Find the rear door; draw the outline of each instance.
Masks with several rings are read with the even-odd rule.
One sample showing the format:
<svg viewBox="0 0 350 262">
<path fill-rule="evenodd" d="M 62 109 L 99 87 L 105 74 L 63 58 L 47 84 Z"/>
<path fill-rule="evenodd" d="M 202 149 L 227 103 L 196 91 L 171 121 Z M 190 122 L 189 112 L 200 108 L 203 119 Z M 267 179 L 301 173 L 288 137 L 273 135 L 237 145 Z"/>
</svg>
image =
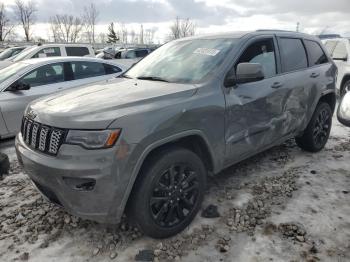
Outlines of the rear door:
<svg viewBox="0 0 350 262">
<path fill-rule="evenodd" d="M 226 164 L 229 165 L 257 152 L 272 144 L 282 137 L 281 128 L 283 124 L 283 102 L 287 94 L 285 87 L 284 78 L 279 74 L 281 69 L 280 64 L 278 48 L 275 36 L 266 36 L 256 37 L 247 43 L 234 66 L 236 69 L 238 64 L 243 62 L 258 63 L 262 65 L 265 75 L 265 79 L 254 82 L 239 84 L 232 88 L 226 88 L 225 97 L 226 103 L 225 124 L 226 128 L 225 137 L 227 152 Z"/>
<path fill-rule="evenodd" d="M 53 63 L 55 64 L 44 65 L 32 70 L 21 77 L 17 81 L 31 86 L 30 90 L 16 91 L 4 91 L 2 94 L 2 103 L 1 107 L 3 118 L 6 124 L 9 133 L 14 134 L 19 131 L 24 111 L 28 103 L 40 97 L 60 90 L 65 81 L 64 68 L 63 63 Z"/>
<path fill-rule="evenodd" d="M 315 96 L 316 88 L 312 88 L 312 76 L 311 78 L 312 71 L 308 67 L 308 60 L 306 51 L 302 39 L 289 37 L 279 37 L 278 41 L 280 49 L 282 68 L 282 76 L 284 80 L 284 87 L 288 95 L 284 96 L 280 102 L 283 107 L 283 113 L 284 117 L 283 128 L 281 131 L 283 135 L 291 134 L 297 132 L 304 124 L 307 120 L 306 114 L 310 106 L 310 97 Z"/>
<path fill-rule="evenodd" d="M 70 81 L 70 87 L 75 86 L 80 86 L 93 83 L 104 80 L 109 79 L 120 74 L 123 71 L 119 67 L 105 63 L 96 62 L 88 61 L 73 61 L 75 62 L 70 62 L 71 66 L 72 81 Z"/>
</svg>

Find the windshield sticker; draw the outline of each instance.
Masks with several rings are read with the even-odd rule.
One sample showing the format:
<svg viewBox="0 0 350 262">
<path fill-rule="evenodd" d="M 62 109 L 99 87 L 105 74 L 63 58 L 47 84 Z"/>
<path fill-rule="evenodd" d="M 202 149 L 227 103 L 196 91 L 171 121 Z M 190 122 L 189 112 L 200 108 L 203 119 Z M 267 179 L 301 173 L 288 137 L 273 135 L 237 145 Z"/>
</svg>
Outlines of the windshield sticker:
<svg viewBox="0 0 350 262">
<path fill-rule="evenodd" d="M 215 56 L 221 51 L 217 49 L 203 48 L 198 48 L 192 53 L 198 54 L 211 56 Z"/>
</svg>

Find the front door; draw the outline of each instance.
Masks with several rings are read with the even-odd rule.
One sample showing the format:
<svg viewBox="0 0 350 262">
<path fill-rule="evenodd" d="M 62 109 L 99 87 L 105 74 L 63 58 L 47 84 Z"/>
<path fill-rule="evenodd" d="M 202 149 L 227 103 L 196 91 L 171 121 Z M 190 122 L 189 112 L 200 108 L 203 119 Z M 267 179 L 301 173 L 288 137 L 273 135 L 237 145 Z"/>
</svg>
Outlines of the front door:
<svg viewBox="0 0 350 262">
<path fill-rule="evenodd" d="M 284 78 L 278 75 L 280 69 L 278 52 L 275 38 L 272 36 L 265 36 L 251 40 L 235 64 L 235 69 L 238 64 L 243 62 L 260 63 L 263 68 L 265 76 L 263 80 L 249 83 L 239 84 L 234 87 L 225 89 L 226 109 L 225 119 L 226 127 L 226 131 L 225 135 L 227 156 L 226 163 L 228 165 L 239 161 L 271 144 L 283 136 L 280 131 L 283 125 L 283 106 L 282 102 L 287 93 L 284 87 Z"/>
<path fill-rule="evenodd" d="M 18 80 L 19 82 L 30 85 L 30 89 L 21 91 L 5 91 L 0 94 L 2 103 L 1 106 L 1 110 L 9 133 L 14 135 L 20 130 L 21 122 L 25 108 L 32 101 L 42 96 L 47 95 L 60 90 L 64 84 L 65 79 L 64 74 L 63 63 L 54 63 L 56 64 L 44 65 L 39 67 L 29 72 Z"/>
</svg>

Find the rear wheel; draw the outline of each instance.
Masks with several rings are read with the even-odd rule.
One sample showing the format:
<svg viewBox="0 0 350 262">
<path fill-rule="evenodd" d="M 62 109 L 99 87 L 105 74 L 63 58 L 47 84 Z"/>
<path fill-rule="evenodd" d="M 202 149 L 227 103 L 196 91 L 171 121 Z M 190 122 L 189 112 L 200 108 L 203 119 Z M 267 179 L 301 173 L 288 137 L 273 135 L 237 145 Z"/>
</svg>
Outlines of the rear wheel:
<svg viewBox="0 0 350 262">
<path fill-rule="evenodd" d="M 301 137 L 296 137 L 296 142 L 298 146 L 307 151 L 312 152 L 317 152 L 323 149 L 327 142 L 329 137 L 332 123 L 332 110 L 329 104 L 325 102 L 322 102 L 318 104 L 310 122 Z"/>
<path fill-rule="evenodd" d="M 139 175 L 132 193 L 128 208 L 128 215 L 139 227 L 146 235 L 156 238 L 165 238 L 177 234 L 190 224 L 197 213 L 201 205 L 206 187 L 206 170 L 201 160 L 196 154 L 189 150 L 182 148 L 174 147 L 159 152 L 150 159 Z"/>
</svg>

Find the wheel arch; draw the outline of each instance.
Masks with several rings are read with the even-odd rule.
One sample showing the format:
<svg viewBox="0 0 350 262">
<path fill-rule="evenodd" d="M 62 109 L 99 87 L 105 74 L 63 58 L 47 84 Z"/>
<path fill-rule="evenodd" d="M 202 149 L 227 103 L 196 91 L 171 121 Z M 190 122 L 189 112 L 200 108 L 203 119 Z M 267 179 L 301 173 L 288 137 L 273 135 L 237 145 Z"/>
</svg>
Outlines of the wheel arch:
<svg viewBox="0 0 350 262">
<path fill-rule="evenodd" d="M 177 146 L 186 148 L 192 151 L 198 155 L 202 159 L 203 163 L 209 172 L 217 173 L 218 166 L 215 161 L 214 155 L 208 140 L 201 130 L 192 130 L 191 131 L 187 131 L 177 134 L 171 136 L 154 142 L 146 147 L 141 154 L 133 170 L 122 201 L 119 210 L 124 211 L 130 197 L 134 188 L 136 180 L 139 176 L 140 172 L 147 162 L 148 159 L 158 152 L 168 147 Z"/>
<path fill-rule="evenodd" d="M 344 85 L 347 81 L 350 81 L 350 74 L 345 74 L 347 75 L 344 75 L 340 85 L 340 95 L 343 93 Z"/>
</svg>

